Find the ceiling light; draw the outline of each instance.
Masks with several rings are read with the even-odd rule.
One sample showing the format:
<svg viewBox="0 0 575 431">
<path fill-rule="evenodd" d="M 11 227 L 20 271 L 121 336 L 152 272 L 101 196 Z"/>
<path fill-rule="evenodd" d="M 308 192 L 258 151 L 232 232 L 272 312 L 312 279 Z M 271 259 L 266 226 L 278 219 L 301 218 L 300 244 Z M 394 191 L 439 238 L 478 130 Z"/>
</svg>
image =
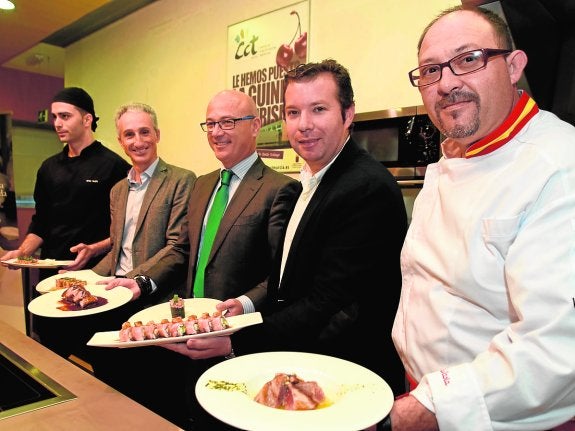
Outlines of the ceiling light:
<svg viewBox="0 0 575 431">
<path fill-rule="evenodd" d="M 9 0 L 0 0 L 0 9 L 11 10 L 15 8 L 15 6 L 13 2 Z"/>
</svg>

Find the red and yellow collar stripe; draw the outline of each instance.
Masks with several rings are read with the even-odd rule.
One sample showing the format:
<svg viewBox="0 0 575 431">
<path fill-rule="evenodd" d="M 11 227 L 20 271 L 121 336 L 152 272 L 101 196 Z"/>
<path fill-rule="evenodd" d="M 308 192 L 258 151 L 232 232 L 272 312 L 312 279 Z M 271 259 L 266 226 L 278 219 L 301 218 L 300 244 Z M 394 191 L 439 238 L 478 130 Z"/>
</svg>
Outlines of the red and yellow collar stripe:
<svg viewBox="0 0 575 431">
<path fill-rule="evenodd" d="M 532 98 L 524 91 L 515 107 L 505 121 L 496 129 L 484 138 L 474 143 L 468 147 L 465 153 L 465 158 L 475 157 L 484 155 L 494 151 L 502 146 L 513 138 L 539 110 L 538 106 Z"/>
</svg>

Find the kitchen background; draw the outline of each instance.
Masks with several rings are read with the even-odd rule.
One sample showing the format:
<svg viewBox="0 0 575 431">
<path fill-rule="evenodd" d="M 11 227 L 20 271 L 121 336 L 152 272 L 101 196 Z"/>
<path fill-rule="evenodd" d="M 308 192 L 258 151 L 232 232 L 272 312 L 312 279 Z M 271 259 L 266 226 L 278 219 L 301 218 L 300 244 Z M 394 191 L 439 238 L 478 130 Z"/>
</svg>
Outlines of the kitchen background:
<svg viewBox="0 0 575 431">
<path fill-rule="evenodd" d="M 65 48 L 65 73 L 63 80 L 42 78 L 46 82 L 36 83 L 36 77 L 27 76 L 19 82 L 9 69 L 2 68 L 0 111 L 14 111 L 13 120 L 36 121 L 38 111 L 49 108 L 50 97 L 59 85 L 83 87 L 94 97 L 97 115 L 101 118 L 96 135 L 104 144 L 121 154 L 121 149 L 116 140 L 113 117 L 116 108 L 123 103 L 135 100 L 149 103 L 157 110 L 162 131 L 161 156 L 169 163 L 175 163 L 203 175 L 218 166 L 198 124 L 205 119 L 205 108 L 212 95 L 226 86 L 227 29 L 231 25 L 297 3 L 293 0 L 240 0 L 233 2 L 226 0 L 159 0 Z M 333 57 L 349 69 L 356 94 L 357 113 L 420 104 L 419 92 L 408 83 L 407 71 L 416 66 L 416 45 L 423 26 L 441 9 L 461 2 L 453 0 L 404 0 L 400 2 L 388 0 L 309 0 L 309 27 L 310 35 L 308 57 L 311 61 Z M 292 17 L 286 16 L 286 44 L 293 36 Z M 18 105 L 5 106 L 5 95 L 15 94 Z M 15 138 L 15 150 L 19 143 Z"/>
<path fill-rule="evenodd" d="M 206 104 L 213 94 L 227 86 L 228 26 L 300 3 L 296 0 L 235 0 L 158 0 L 62 49 L 66 61 L 63 76 L 42 75 L 42 63 L 35 74 L 0 66 L 0 113 L 12 113 L 13 128 L 8 132 L 12 141 L 14 186 L 19 209 L 28 208 L 19 218 L 20 224 L 27 225 L 33 203 L 31 199 L 36 171 L 41 161 L 62 148 L 49 124 L 37 125 L 38 112 L 49 108 L 51 96 L 64 86 L 81 86 L 93 96 L 100 121 L 95 137 L 118 153 L 124 155 L 116 139 L 113 118 L 115 110 L 120 104 L 130 101 L 141 101 L 152 105 L 158 113 L 162 137 L 159 154 L 167 161 L 203 174 L 215 169 L 218 165 L 198 124 L 204 120 Z M 407 72 L 417 64 L 416 45 L 423 28 L 435 14 L 443 8 L 462 3 L 458 0 L 308 0 L 309 8 L 308 60 L 336 59 L 350 70 L 356 98 L 356 112 L 361 113 L 421 105 L 420 93 L 408 83 Z M 567 25 L 559 25 L 559 18 L 573 19 L 573 0 L 507 0 L 492 2 L 467 0 L 472 3 L 504 4 L 511 15 L 520 45 L 536 52 L 529 60 L 536 86 L 532 88 L 538 102 L 557 107 L 565 119 L 573 121 L 575 90 L 573 75 L 575 55 L 566 55 L 575 51 L 572 25 L 568 36 Z M 555 11 L 559 4 L 566 11 L 551 18 L 540 12 L 542 6 Z M 293 35 L 293 17 L 286 16 L 286 44 Z M 567 85 L 556 91 L 552 77 L 560 74 Z M 557 69 L 558 58 L 572 62 Z M 561 96 L 552 102 L 554 92 Z"/>
</svg>

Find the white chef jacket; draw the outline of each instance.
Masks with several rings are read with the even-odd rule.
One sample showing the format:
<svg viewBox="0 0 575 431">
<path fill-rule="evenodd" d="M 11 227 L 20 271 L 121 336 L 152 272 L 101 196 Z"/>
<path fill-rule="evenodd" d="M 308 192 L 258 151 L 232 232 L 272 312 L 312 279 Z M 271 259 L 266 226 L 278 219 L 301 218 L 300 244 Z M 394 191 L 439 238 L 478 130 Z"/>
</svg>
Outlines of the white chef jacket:
<svg viewBox="0 0 575 431">
<path fill-rule="evenodd" d="M 547 430 L 575 416 L 575 128 L 548 112 L 539 111 L 511 141 L 489 154 L 471 158 L 445 158 L 428 166 L 423 187 L 414 203 L 413 216 L 401 254 L 403 281 L 401 299 L 392 332 L 394 342 L 407 371 L 420 385 L 410 393 L 435 414 L 441 431 L 498 430 Z"/>
</svg>

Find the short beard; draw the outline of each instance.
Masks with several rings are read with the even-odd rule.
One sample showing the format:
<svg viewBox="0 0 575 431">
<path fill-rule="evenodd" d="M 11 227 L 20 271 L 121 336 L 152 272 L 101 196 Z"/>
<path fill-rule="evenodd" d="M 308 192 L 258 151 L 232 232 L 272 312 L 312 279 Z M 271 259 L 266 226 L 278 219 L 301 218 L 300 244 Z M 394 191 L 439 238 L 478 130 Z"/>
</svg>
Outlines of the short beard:
<svg viewBox="0 0 575 431">
<path fill-rule="evenodd" d="M 439 127 L 443 135 L 450 138 L 457 139 L 465 138 L 475 134 L 479 128 L 480 124 L 479 117 L 480 107 L 479 98 L 476 94 L 468 92 L 459 91 L 451 93 L 445 98 L 439 101 L 436 105 L 436 113 L 439 123 Z M 440 112 L 443 105 L 454 103 L 461 100 L 471 101 L 476 104 L 477 114 L 466 124 L 457 124 L 450 129 L 447 129 L 441 117 Z M 455 121 L 459 115 L 455 113 L 454 114 L 450 114 Z"/>
</svg>

